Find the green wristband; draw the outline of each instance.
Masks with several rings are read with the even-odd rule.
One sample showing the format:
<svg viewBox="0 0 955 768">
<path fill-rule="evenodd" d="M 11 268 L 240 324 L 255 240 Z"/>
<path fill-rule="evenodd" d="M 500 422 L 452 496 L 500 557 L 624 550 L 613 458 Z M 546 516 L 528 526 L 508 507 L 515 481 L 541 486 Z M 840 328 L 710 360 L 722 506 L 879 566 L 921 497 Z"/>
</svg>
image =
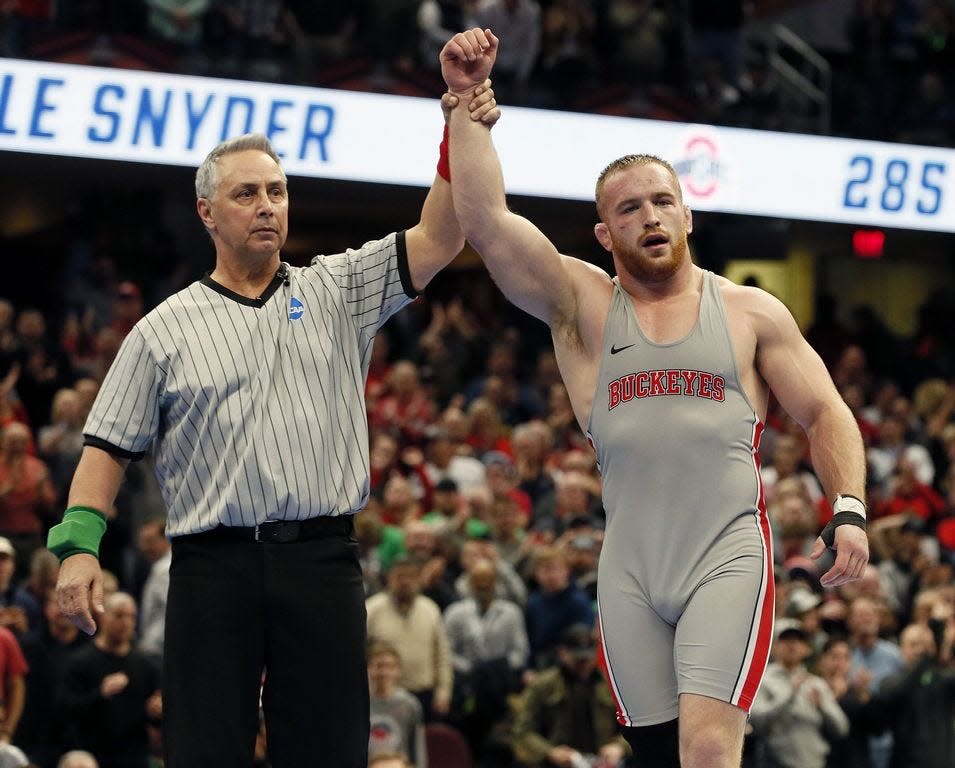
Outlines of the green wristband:
<svg viewBox="0 0 955 768">
<path fill-rule="evenodd" d="M 99 544 L 106 530 L 106 515 L 95 508 L 83 506 L 71 506 L 65 513 L 61 523 L 51 528 L 48 534 L 47 547 L 62 561 L 74 554 L 85 553 L 98 557 Z"/>
</svg>

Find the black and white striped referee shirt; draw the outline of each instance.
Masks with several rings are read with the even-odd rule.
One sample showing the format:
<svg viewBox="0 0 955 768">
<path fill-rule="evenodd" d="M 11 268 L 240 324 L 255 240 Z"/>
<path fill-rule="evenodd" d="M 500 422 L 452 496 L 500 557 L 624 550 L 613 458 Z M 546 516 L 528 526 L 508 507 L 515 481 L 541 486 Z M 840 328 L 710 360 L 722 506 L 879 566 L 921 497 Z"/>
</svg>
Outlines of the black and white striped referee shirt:
<svg viewBox="0 0 955 768">
<path fill-rule="evenodd" d="M 356 512 L 365 505 L 369 491 L 368 437 L 364 390 L 374 335 L 387 319 L 417 296 L 411 283 L 402 231 L 343 254 L 316 257 L 308 268 L 283 267 L 260 299 L 243 298 L 206 277 L 168 298 L 138 322 L 125 340 L 104 381 L 85 426 L 86 444 L 135 460 L 152 450 L 168 513 L 167 532 L 172 536 L 206 531 L 219 525 L 250 526 L 269 520 L 291 520 Z"/>
</svg>

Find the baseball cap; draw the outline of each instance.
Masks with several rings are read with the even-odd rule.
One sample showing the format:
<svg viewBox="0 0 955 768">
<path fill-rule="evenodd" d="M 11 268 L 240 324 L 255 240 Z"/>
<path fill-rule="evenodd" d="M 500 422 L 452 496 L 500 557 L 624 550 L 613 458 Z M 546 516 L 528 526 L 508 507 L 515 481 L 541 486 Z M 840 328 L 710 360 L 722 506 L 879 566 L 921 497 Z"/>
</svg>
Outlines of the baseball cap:
<svg viewBox="0 0 955 768">
<path fill-rule="evenodd" d="M 592 628 L 585 623 L 575 623 L 564 629 L 560 635 L 559 645 L 567 650 L 577 659 L 592 659 L 596 653 L 596 641 Z"/>
<path fill-rule="evenodd" d="M 810 641 L 809 635 L 798 620 L 794 619 L 781 619 L 776 622 L 776 628 L 775 635 L 777 640 L 795 638 L 806 642 Z"/>
<path fill-rule="evenodd" d="M 817 577 L 817 567 L 815 562 L 807 556 L 803 555 L 794 555 L 785 560 L 784 565 L 788 572 L 790 578 L 803 576 L 804 577 L 809 576 L 814 578 Z"/>
<path fill-rule="evenodd" d="M 0 556 L 5 555 L 12 557 L 15 557 L 16 555 L 15 549 L 9 539 L 5 537 L 0 537 Z"/>
<path fill-rule="evenodd" d="M 787 604 L 787 614 L 794 617 L 799 616 L 816 607 L 821 603 L 821 598 L 810 589 L 800 586 L 796 586 L 791 590 Z"/>
<path fill-rule="evenodd" d="M 812 559 L 807 556 L 801 555 L 796 555 L 787 559 L 784 564 L 790 581 L 801 581 L 805 583 L 814 591 L 821 590 L 817 565 Z"/>
</svg>

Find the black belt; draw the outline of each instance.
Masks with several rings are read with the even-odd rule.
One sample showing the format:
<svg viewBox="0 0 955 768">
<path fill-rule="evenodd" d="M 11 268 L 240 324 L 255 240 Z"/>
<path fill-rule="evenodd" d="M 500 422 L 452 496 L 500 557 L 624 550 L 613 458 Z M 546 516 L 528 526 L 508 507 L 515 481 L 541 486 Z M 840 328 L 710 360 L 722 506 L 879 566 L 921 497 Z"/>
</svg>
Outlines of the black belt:
<svg viewBox="0 0 955 768">
<path fill-rule="evenodd" d="M 263 543 L 285 543 L 337 535 L 351 535 L 353 531 L 353 514 L 343 514 L 334 516 L 321 516 L 299 521 L 267 521 L 252 527 L 237 527 L 220 525 L 209 533 Z"/>
</svg>

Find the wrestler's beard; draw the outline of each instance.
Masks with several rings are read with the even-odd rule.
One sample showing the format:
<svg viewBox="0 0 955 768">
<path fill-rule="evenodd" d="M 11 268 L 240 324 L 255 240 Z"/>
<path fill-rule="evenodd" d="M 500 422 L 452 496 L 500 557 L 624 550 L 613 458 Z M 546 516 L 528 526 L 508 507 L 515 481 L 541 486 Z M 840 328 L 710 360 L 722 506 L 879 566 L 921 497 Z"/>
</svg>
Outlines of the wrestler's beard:
<svg viewBox="0 0 955 768">
<path fill-rule="evenodd" d="M 668 253 L 663 256 L 649 257 L 641 246 L 621 243 L 612 238 L 613 251 L 621 268 L 638 281 L 649 283 L 662 283 L 672 277 L 689 257 L 686 232 L 681 230 L 678 236 L 670 240 Z"/>
</svg>

